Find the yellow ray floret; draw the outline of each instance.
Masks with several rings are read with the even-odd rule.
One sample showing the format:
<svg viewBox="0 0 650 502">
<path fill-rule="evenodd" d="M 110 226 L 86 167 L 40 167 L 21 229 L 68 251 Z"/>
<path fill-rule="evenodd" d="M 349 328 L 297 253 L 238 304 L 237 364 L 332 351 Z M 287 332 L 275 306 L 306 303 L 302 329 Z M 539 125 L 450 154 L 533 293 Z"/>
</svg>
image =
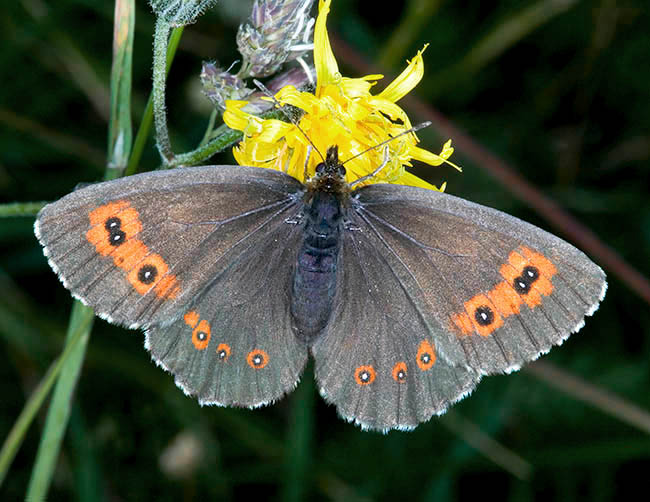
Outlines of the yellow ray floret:
<svg viewBox="0 0 650 502">
<path fill-rule="evenodd" d="M 285 86 L 275 96 L 279 103 L 296 107 L 304 112 L 297 125 L 273 119 L 263 119 L 243 111 L 246 101 L 227 101 L 223 120 L 230 128 L 242 131 L 245 137 L 232 151 L 238 164 L 281 170 L 304 182 L 304 168 L 311 142 L 323 156 L 329 146 L 338 145 L 342 162 L 411 128 L 411 123 L 406 113 L 395 103 L 410 92 L 423 78 L 423 51 L 419 51 L 402 73 L 379 94 L 373 96 L 369 91 L 383 75 L 370 75 L 359 78 L 341 77 L 328 37 L 326 26 L 331 0 L 320 0 L 314 35 L 314 63 L 317 75 L 317 86 L 314 94 L 300 91 L 292 86 Z M 457 167 L 447 159 L 454 153 L 449 140 L 438 155 L 416 146 L 419 140 L 415 133 L 409 133 L 389 142 L 386 146 L 371 150 L 345 164 L 347 181 L 351 182 L 374 171 L 384 160 L 385 148 L 388 148 L 388 165 L 368 182 L 386 182 L 416 186 L 437 190 L 439 189 L 404 170 L 415 159 L 435 166 L 444 163 Z M 323 160 L 317 152 L 312 151 L 309 157 L 307 173 L 313 175 L 316 165 Z"/>
</svg>

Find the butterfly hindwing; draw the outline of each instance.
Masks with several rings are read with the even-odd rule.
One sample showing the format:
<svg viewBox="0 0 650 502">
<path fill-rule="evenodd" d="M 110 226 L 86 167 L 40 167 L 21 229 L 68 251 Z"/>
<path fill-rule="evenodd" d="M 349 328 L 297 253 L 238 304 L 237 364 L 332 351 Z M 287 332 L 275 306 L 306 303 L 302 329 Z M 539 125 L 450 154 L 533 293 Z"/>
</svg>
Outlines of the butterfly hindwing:
<svg viewBox="0 0 650 502">
<path fill-rule="evenodd" d="M 375 185 L 358 190 L 356 215 L 365 223 L 365 231 L 374 234 L 381 242 L 376 251 L 393 264 L 394 273 L 408 278 L 408 296 L 429 325 L 437 324 L 445 332 L 435 341 L 452 364 L 465 365 L 483 374 L 510 371 L 546 352 L 581 327 L 585 316 L 593 313 L 604 294 L 606 283 L 603 271 L 577 249 L 553 235 L 504 213 L 448 195 L 409 187 Z"/>
<path fill-rule="evenodd" d="M 338 292 L 328 326 L 316 341 L 312 349 L 316 365 L 315 371 L 321 393 L 327 401 L 334 403 L 342 416 L 366 428 L 384 430 L 396 428 L 409 429 L 437 414 L 444 412 L 449 406 L 470 392 L 480 380 L 480 375 L 464 366 L 454 366 L 441 354 L 436 339 L 444 333 L 427 326 L 414 304 L 410 302 L 404 280 L 395 274 L 395 264 L 375 251 L 382 244 L 362 221 L 351 215 L 351 229 L 344 234 L 338 270 Z"/>
<path fill-rule="evenodd" d="M 252 407 L 268 404 L 294 388 L 308 357 L 308 347 L 293 334 L 289 294 L 295 263 L 295 253 L 301 238 L 300 226 L 276 219 L 265 231 L 251 237 L 245 245 L 226 254 L 223 258 L 229 265 L 219 274 L 215 276 L 187 307 L 182 317 L 171 323 L 166 322 L 152 326 L 147 331 L 146 344 L 156 362 L 175 375 L 176 382 L 186 393 L 197 396 L 202 404 L 234 405 Z"/>
</svg>

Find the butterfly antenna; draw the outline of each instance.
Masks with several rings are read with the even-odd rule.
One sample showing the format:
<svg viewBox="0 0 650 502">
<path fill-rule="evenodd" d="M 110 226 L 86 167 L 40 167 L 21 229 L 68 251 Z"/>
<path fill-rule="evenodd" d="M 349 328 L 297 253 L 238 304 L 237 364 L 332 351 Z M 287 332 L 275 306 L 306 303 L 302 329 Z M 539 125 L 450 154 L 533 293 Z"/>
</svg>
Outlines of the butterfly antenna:
<svg viewBox="0 0 650 502">
<path fill-rule="evenodd" d="M 370 147 L 363 151 L 349 158 L 345 161 L 340 164 L 343 165 L 356 158 L 363 155 L 369 151 L 377 149 L 382 146 L 404 135 L 412 133 L 424 128 L 430 126 L 432 122 L 428 121 L 417 125 L 395 136 L 391 137 L 384 141 L 380 143 Z"/>
<path fill-rule="evenodd" d="M 253 82 L 266 97 L 270 98 L 273 102 L 285 116 L 303 135 L 307 140 L 311 146 L 318 154 L 321 158 L 323 162 L 325 162 L 325 158 L 314 144 L 309 137 L 299 125 L 297 120 L 293 117 L 285 110 L 285 106 L 278 101 L 270 90 L 262 83 L 254 78 Z"/>
<path fill-rule="evenodd" d="M 389 159 L 389 148 L 386 146 L 384 150 L 384 158 L 382 164 L 376 169 L 373 172 L 355 180 L 349 184 L 350 189 L 351 188 L 358 184 L 362 183 L 368 179 L 375 177 L 388 163 Z"/>
</svg>

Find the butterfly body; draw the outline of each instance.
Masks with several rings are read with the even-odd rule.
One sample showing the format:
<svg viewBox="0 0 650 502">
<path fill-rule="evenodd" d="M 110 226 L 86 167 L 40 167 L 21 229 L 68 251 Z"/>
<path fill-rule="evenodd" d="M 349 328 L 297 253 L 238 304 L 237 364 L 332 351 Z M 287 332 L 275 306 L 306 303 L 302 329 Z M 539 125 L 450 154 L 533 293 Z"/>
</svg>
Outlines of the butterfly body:
<svg viewBox="0 0 650 502">
<path fill-rule="evenodd" d="M 174 374 L 177 385 L 204 404 L 256 407 L 275 401 L 294 388 L 310 355 L 314 358 L 320 392 L 345 418 L 371 429 L 413 428 L 471 392 L 483 375 L 510 371 L 539 356 L 577 331 L 603 298 L 606 285 L 604 272 L 581 252 L 555 236 L 501 212 L 444 194 L 411 187 L 377 184 L 352 190 L 334 153 L 329 153 L 322 169 L 305 185 L 279 171 L 235 166 L 210 166 L 144 174 L 83 188 L 44 208 L 36 220 L 36 232 L 54 269 L 69 290 L 110 322 L 146 329 L 145 343 L 155 362 Z"/>
<path fill-rule="evenodd" d="M 340 248 L 340 237 L 342 217 L 341 203 L 335 194 L 323 193 L 311 198 L 309 204 L 305 207 L 304 240 L 297 257 L 293 283 L 291 308 L 298 336 L 307 341 L 313 340 L 328 322 L 336 289 L 336 270 Z"/>
<path fill-rule="evenodd" d="M 336 272 L 341 244 L 341 235 L 349 198 L 349 194 L 344 179 L 345 170 L 339 165 L 337 149 L 333 148 L 328 151 L 326 160 L 317 167 L 315 176 L 309 183 L 303 199 L 305 204 L 298 220 L 304 227 L 303 231 L 304 239 L 297 256 L 292 289 L 291 310 L 294 319 L 297 336 L 309 343 L 314 340 L 326 325 L 330 316 L 336 291 L 337 276 Z"/>
</svg>

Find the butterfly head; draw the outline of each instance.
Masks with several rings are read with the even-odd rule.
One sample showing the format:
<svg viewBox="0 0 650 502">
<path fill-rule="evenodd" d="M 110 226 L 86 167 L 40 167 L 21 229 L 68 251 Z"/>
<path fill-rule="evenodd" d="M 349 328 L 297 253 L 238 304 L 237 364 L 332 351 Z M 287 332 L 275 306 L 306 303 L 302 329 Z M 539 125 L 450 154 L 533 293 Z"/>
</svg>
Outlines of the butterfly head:
<svg viewBox="0 0 650 502">
<path fill-rule="evenodd" d="M 327 151 L 325 160 L 317 165 L 315 170 L 315 174 L 307 183 L 309 191 L 319 191 L 333 193 L 347 193 L 347 184 L 345 180 L 346 170 L 338 158 L 338 146 L 330 146 Z"/>
</svg>

